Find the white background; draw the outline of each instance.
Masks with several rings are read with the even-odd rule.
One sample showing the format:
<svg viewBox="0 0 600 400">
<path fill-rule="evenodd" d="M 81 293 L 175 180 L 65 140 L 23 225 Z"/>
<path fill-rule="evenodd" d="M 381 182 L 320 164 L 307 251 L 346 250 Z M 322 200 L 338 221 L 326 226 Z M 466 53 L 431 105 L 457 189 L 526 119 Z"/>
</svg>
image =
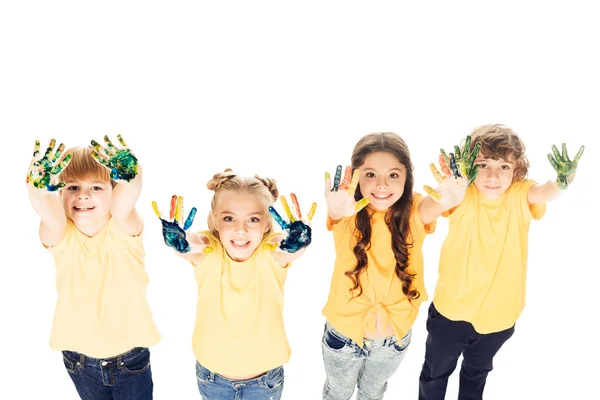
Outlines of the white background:
<svg viewBox="0 0 600 400">
<path fill-rule="evenodd" d="M 531 163 L 530 177 L 541 182 L 556 177 L 546 157 L 552 143 L 567 142 L 573 155 L 581 144 L 587 145 L 575 183 L 559 201 L 549 204 L 546 216 L 531 226 L 527 305 L 512 337 L 499 352 L 486 386 L 485 399 L 592 398 L 594 391 L 599 353 L 596 329 L 598 310 L 598 218 L 594 208 L 599 107 L 598 14 L 588 5 L 572 1 L 563 5 L 500 2 L 496 5 L 458 2 L 399 5 L 395 2 L 299 2 L 294 5 L 281 2 L 212 3 L 188 2 L 44 2 L 12 1 L 0 5 L 0 131 L 4 145 L 2 196 L 3 220 L 0 285 L 1 328 L 0 399 L 78 398 L 58 353 L 48 345 L 56 297 L 53 260 L 38 242 L 38 218 L 30 207 L 24 181 L 35 138 L 45 146 L 52 136 L 72 147 L 121 133 L 144 165 L 144 188 L 137 207 L 145 218 L 149 302 L 163 339 L 151 352 L 156 399 L 198 399 L 191 339 L 195 315 L 196 289 L 192 269 L 163 245 L 160 225 L 149 204 L 156 199 L 166 212 L 171 194 L 185 195 L 187 209 L 195 204 L 200 209 L 192 229 L 205 229 L 211 193 L 204 187 L 211 176 L 227 167 L 278 179 L 282 195 L 296 192 L 305 212 L 313 200 L 320 204 L 314 219 L 314 243 L 290 271 L 286 287 L 285 323 L 293 353 L 286 370 L 284 399 L 319 399 L 325 377 L 320 344 L 324 320 L 320 312 L 326 301 L 335 253 L 331 236 L 324 228 L 326 213 L 322 184 L 324 172 L 349 162 L 353 146 L 363 134 L 388 130 L 401 134 L 411 149 L 418 190 L 435 183 L 427 168 L 442 146 L 449 148 L 479 124 L 506 123 L 523 137 Z M 415 399 L 424 352 L 427 301 L 421 308 L 408 354 L 389 384 L 386 398 Z M 424 244 L 427 290 L 433 295 L 440 246 L 447 231 L 446 221 L 440 218 L 437 231 Z M 450 379 L 447 399 L 457 398 L 457 372 Z"/>
</svg>

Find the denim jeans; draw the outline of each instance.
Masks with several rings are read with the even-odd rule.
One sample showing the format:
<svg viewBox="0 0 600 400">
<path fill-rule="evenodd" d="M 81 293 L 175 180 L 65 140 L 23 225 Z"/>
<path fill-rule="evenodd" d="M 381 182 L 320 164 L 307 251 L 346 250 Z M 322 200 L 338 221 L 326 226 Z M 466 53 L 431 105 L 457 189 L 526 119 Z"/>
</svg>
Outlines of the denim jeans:
<svg viewBox="0 0 600 400">
<path fill-rule="evenodd" d="M 245 380 L 232 380 L 211 372 L 196 361 L 196 371 L 198 387 L 203 400 L 280 400 L 282 394 L 284 382 L 284 371 L 282 366 L 277 367 L 258 377 Z"/>
<path fill-rule="evenodd" d="M 349 400 L 353 394 L 356 386 L 358 386 L 357 400 L 381 400 L 387 388 L 387 381 L 397 369 L 405 355 L 411 340 L 412 331 L 410 331 L 398 342 L 396 336 L 378 340 L 364 340 L 362 347 L 333 328 L 327 322 L 325 329 L 322 344 L 322 349 L 327 378 L 323 390 L 323 400 Z"/>
<path fill-rule="evenodd" d="M 447 318 L 437 311 L 432 302 L 428 312 L 427 326 L 428 334 L 426 341 L 426 350 L 425 359 L 419 379 L 419 400 L 443 400 L 445 396 L 448 380 L 455 368 L 459 357 L 462 352 L 463 360 L 460 372 L 458 400 L 481 400 L 488 374 L 493 368 L 493 358 L 500 348 L 514 334 L 514 326 L 503 331 L 486 334 L 477 333 L 472 324 L 465 321 L 454 321 Z"/>
<path fill-rule="evenodd" d="M 147 400 L 153 398 L 153 384 L 150 366 L 150 356 L 149 349 L 138 347 L 117 356 L 101 359 L 92 358 L 80 353 L 69 351 L 62 351 L 65 367 L 74 383 L 81 399 L 86 400 Z"/>
</svg>

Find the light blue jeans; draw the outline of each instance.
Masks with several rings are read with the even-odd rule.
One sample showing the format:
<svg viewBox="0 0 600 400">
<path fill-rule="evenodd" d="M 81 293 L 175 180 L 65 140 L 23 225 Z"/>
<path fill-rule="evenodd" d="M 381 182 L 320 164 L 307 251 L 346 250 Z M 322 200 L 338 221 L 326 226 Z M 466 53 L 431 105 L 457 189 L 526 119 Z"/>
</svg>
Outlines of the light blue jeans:
<svg viewBox="0 0 600 400">
<path fill-rule="evenodd" d="M 231 380 L 212 372 L 196 362 L 196 368 L 197 382 L 200 393 L 203 400 L 280 400 L 283 389 L 284 381 L 284 371 L 282 366 L 273 369 L 258 377 L 246 380 Z"/>
<path fill-rule="evenodd" d="M 323 400 L 349 400 L 353 394 L 356 386 L 358 387 L 357 400 L 381 400 L 387 388 L 387 381 L 397 369 L 405 355 L 408 346 L 411 340 L 412 331 L 410 331 L 398 342 L 395 336 L 377 340 L 364 340 L 361 346 L 334 329 L 327 323 L 325 327 L 322 343 L 323 356 L 327 378 L 323 390 Z"/>
</svg>

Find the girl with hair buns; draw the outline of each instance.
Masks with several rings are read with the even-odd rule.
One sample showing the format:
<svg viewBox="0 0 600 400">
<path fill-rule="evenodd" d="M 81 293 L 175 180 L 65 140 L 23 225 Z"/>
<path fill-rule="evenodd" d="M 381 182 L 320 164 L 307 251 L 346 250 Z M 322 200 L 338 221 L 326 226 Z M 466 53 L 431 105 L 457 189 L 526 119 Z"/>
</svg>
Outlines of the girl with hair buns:
<svg viewBox="0 0 600 400">
<path fill-rule="evenodd" d="M 291 353 L 283 324 L 283 289 L 289 264 L 303 254 L 311 239 L 311 228 L 303 221 L 296 197 L 292 194 L 295 216 L 290 210 L 283 195 L 281 201 L 290 220 L 289 224 L 282 219 L 272 206 L 279 196 L 275 179 L 239 176 L 227 168 L 223 173 L 216 173 L 206 186 L 214 192 L 208 219 L 208 230 L 195 233 L 186 232 L 193 222 L 196 211 L 193 207 L 187 219 L 183 222 L 182 197 L 172 196 L 169 220 L 163 218 L 154 201 L 152 206 L 162 222 L 165 243 L 176 250 L 176 254 L 192 263 L 198 287 L 197 314 L 193 339 L 198 387 L 203 399 L 281 399 L 284 379 L 283 364 L 288 363 Z M 287 234 L 274 232 L 270 212 Z M 314 202 L 305 222 L 310 223 L 316 206 Z"/>
</svg>

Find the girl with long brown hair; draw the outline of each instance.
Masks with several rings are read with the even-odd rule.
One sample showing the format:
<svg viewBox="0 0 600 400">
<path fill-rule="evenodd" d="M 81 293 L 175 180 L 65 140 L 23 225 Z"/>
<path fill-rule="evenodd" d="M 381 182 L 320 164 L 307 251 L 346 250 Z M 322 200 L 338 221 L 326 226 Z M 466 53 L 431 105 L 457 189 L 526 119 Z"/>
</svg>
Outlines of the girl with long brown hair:
<svg viewBox="0 0 600 400">
<path fill-rule="evenodd" d="M 404 140 L 394 133 L 372 133 L 361 138 L 355 146 L 352 156 L 352 167 L 347 167 L 343 181 L 339 165 L 333 185 L 326 173 L 326 198 L 328 206 L 327 228 L 333 232 L 336 251 L 336 260 L 330 288 L 329 300 L 322 311 L 327 320 L 322 343 L 324 361 L 327 377 L 323 391 L 323 399 L 349 399 L 358 386 L 358 399 L 382 399 L 387 386 L 387 381 L 398 367 L 411 340 L 411 329 L 422 301 L 427 300 L 427 294 L 424 286 L 422 246 L 426 235 L 435 231 L 435 221 L 442 212 L 460 203 L 466 190 L 465 179 L 444 178 L 432 199 L 413 192 L 414 180 L 409 150 Z"/>
</svg>

